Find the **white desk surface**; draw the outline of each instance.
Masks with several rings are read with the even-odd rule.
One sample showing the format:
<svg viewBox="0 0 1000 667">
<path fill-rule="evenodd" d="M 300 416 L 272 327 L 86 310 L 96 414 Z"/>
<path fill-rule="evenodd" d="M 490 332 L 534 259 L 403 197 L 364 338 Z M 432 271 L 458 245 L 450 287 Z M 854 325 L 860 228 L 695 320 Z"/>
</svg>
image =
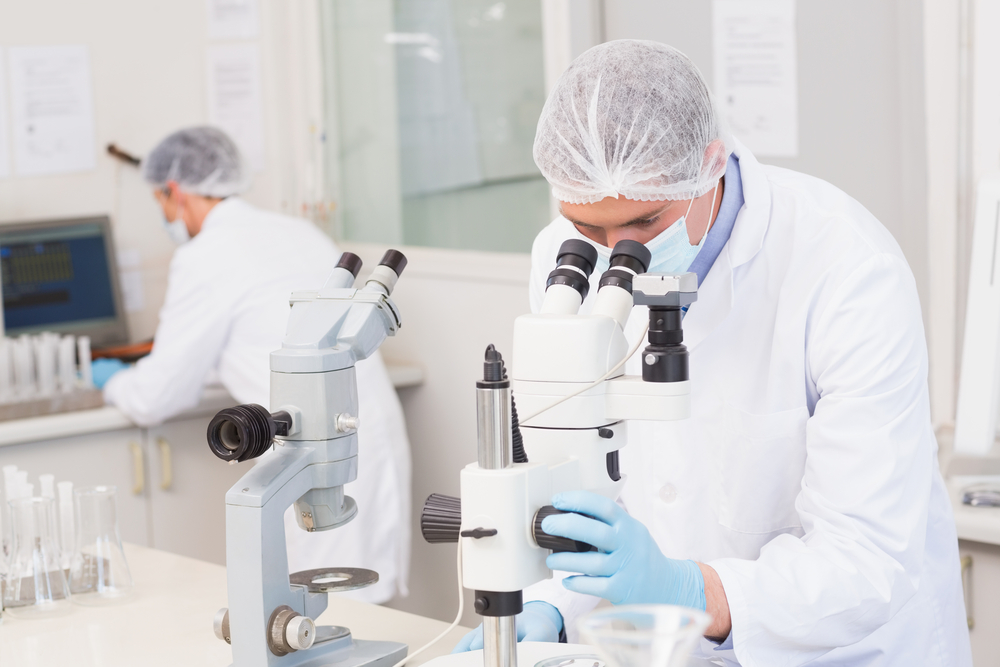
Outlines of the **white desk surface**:
<svg viewBox="0 0 1000 667">
<path fill-rule="evenodd" d="M 230 646 L 215 637 L 212 627 L 214 613 L 226 604 L 226 576 L 224 567 L 147 548 L 126 544 L 126 554 L 135 584 L 135 595 L 129 602 L 117 606 L 94 608 L 74 605 L 69 614 L 55 618 L 24 620 L 4 614 L 0 630 L 0 666 L 9 667 L 227 667 L 232 661 Z M 319 619 L 319 624 L 348 626 L 357 639 L 378 639 L 404 642 L 414 651 L 445 629 L 447 623 L 383 607 L 331 596 L 329 608 Z M 414 666 L 448 652 L 469 629 L 457 627 L 437 645 L 408 664 Z M 453 596 L 453 590 L 441 593 Z"/>
</svg>

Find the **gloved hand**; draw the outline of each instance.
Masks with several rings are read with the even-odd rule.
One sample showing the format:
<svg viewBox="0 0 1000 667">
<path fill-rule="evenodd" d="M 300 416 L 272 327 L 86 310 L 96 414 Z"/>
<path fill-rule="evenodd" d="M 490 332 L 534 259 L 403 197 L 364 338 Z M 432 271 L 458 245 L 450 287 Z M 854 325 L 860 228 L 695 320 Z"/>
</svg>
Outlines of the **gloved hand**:
<svg viewBox="0 0 1000 667">
<path fill-rule="evenodd" d="M 522 612 L 516 616 L 517 641 L 558 642 L 560 632 L 563 626 L 563 620 L 559 611 L 551 604 L 540 601 L 532 601 L 525 604 Z M 482 624 L 479 627 L 465 635 L 452 651 L 453 654 L 482 649 L 484 645 Z"/>
<path fill-rule="evenodd" d="M 102 389 L 111 377 L 118 372 L 128 367 L 127 364 L 118 359 L 110 358 L 95 359 L 92 363 L 92 377 L 94 386 L 99 389 Z"/>
<path fill-rule="evenodd" d="M 563 580 L 564 587 L 572 591 L 604 598 L 615 604 L 651 603 L 672 604 L 706 610 L 704 579 L 695 561 L 669 559 L 663 555 L 647 528 L 613 501 L 597 494 L 584 491 L 574 491 L 555 495 L 552 500 L 553 506 L 561 510 L 580 513 L 548 516 L 543 520 L 542 527 L 547 533 L 589 543 L 600 551 L 581 553 L 553 553 L 546 559 L 549 569 L 579 573 L 583 576 L 570 576 Z"/>
</svg>

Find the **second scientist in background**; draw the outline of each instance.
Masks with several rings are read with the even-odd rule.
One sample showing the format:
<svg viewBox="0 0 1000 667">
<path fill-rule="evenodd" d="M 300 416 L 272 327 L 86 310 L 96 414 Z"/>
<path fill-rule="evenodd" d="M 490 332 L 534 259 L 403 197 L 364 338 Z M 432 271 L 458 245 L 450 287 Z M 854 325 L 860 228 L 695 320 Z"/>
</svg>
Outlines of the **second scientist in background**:
<svg viewBox="0 0 1000 667">
<path fill-rule="evenodd" d="M 331 240 L 308 221 L 258 209 L 236 196 L 249 187 L 249 172 L 234 142 L 217 128 L 197 127 L 178 131 L 164 139 L 143 162 L 143 173 L 162 209 L 170 236 L 179 244 L 170 265 L 167 291 L 151 353 L 131 369 L 101 360 L 95 367 L 95 382 L 104 384 L 105 399 L 140 425 L 154 425 L 198 404 L 205 383 L 218 380 L 238 403 L 269 405 L 269 353 L 280 347 L 289 315 L 289 296 L 293 290 L 319 289 L 341 255 Z M 360 519 L 331 532 L 308 533 L 297 527 L 290 508 L 285 517 L 289 564 L 291 571 L 333 566 L 363 567 L 379 571 L 380 583 L 350 595 L 369 602 L 382 602 L 407 593 L 410 534 L 410 453 L 401 406 L 379 353 L 356 364 L 361 426 L 359 433 L 360 466 L 357 479 L 345 491 L 359 503 Z"/>
</svg>

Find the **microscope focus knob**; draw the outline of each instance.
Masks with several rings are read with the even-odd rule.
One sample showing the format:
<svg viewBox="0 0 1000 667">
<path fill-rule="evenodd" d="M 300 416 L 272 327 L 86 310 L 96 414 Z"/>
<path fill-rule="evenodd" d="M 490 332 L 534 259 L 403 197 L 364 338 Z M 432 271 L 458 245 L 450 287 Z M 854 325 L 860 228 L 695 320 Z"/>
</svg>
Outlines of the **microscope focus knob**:
<svg viewBox="0 0 1000 667">
<path fill-rule="evenodd" d="M 308 650 L 313 644 L 315 639 L 316 629 L 315 622 L 310 618 L 306 616 L 294 616 L 287 624 L 285 628 L 285 636 L 288 646 L 294 650 Z"/>
<path fill-rule="evenodd" d="M 443 494 L 431 494 L 425 502 L 421 515 L 420 524 L 423 537 L 429 543 L 458 543 L 461 529 L 461 499 Z"/>
<path fill-rule="evenodd" d="M 217 638 L 224 641 L 228 644 L 231 644 L 231 636 L 229 624 L 229 612 L 228 608 L 221 608 L 216 614 L 214 618 L 213 627 L 214 632 Z"/>
<path fill-rule="evenodd" d="M 562 552 L 573 552 L 582 553 L 596 550 L 592 545 L 562 537 L 548 534 L 543 530 L 541 525 L 544 518 L 554 515 L 570 513 L 557 509 L 549 504 L 539 509 L 534 518 L 532 525 L 532 532 L 536 543 L 539 547 L 551 550 L 555 553 Z"/>
</svg>

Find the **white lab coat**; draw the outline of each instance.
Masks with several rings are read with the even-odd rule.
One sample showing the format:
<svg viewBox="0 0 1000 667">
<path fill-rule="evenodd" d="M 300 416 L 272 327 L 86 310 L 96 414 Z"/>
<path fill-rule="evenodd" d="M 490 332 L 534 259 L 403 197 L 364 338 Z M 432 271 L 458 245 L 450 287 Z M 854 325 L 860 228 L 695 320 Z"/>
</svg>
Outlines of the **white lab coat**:
<svg viewBox="0 0 1000 667">
<path fill-rule="evenodd" d="M 319 289 L 341 255 L 333 243 L 310 222 L 257 209 L 236 197 L 218 203 L 209 213 L 199 234 L 176 250 L 171 262 L 166 298 L 162 308 L 153 351 L 133 368 L 115 374 L 105 386 L 104 397 L 140 425 L 153 425 L 197 405 L 207 378 L 217 379 L 239 403 L 257 403 L 269 407 L 269 353 L 280 347 L 289 315 L 288 297 L 293 290 Z M 296 526 L 289 509 L 286 525 L 291 571 L 327 566 L 365 567 L 380 572 L 380 583 L 350 595 L 367 601 L 382 602 L 407 592 L 410 539 L 410 454 L 401 407 L 380 355 L 357 363 L 360 426 L 358 479 L 345 487 L 359 505 L 359 518 L 341 528 L 309 535 Z"/>
<path fill-rule="evenodd" d="M 936 457 L 937 448 L 929 416 L 926 347 L 915 281 L 897 244 L 887 230 L 857 202 L 826 182 L 791 171 L 760 165 L 745 148 L 738 148 L 745 200 L 729 240 L 707 276 L 682 325 L 690 356 L 692 417 L 675 423 L 630 422 L 628 444 L 621 452 L 621 470 L 628 477 L 619 502 L 648 527 L 666 557 L 705 561 L 719 572 L 731 610 L 733 651 L 703 640 L 699 651 L 733 665 L 768 667 L 779 665 L 971 665 L 954 522 Z M 560 243 L 579 234 L 561 217 L 539 233 L 533 248 L 531 304 L 537 312 Z M 575 620 L 598 600 L 565 591 L 556 579 L 529 588 L 525 598 L 548 600 L 562 610 L 572 637 Z M 646 308 L 635 308 L 625 332 L 634 341 L 646 319 Z M 595 275 L 584 311 L 591 309 L 598 285 Z M 638 354 L 625 369 L 640 374 Z"/>
</svg>

